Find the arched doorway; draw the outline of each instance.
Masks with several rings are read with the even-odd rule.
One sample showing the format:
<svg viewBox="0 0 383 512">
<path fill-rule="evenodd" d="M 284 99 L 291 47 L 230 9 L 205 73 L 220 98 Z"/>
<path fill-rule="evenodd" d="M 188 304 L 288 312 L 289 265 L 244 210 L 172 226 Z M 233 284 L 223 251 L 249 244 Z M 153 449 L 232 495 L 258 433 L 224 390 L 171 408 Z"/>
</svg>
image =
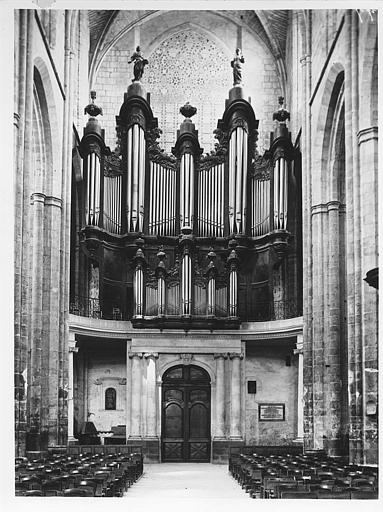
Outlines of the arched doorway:
<svg viewBox="0 0 383 512">
<path fill-rule="evenodd" d="M 163 377 L 162 396 L 162 462 L 210 462 L 210 378 L 207 372 L 201 368 L 193 365 L 178 365 L 166 371 Z"/>
</svg>

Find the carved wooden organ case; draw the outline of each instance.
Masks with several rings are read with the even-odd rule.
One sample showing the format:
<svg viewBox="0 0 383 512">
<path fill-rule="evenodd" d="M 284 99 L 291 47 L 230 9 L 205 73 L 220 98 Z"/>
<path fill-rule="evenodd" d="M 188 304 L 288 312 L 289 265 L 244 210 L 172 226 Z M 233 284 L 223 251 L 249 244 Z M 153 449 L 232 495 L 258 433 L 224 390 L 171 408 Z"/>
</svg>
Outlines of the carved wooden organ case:
<svg viewBox="0 0 383 512">
<path fill-rule="evenodd" d="M 259 155 L 256 149 L 258 123 L 251 105 L 243 96 L 242 87 L 235 87 L 230 91 L 223 116 L 215 131 L 215 150 L 205 156 L 199 144 L 197 131 L 191 118 L 197 110 L 187 103 L 180 111 L 183 117 L 171 155 L 165 154 L 157 142 L 161 132 L 151 109 L 148 97 L 140 83 L 135 81 L 129 88 L 117 118 L 117 147 L 112 153 L 105 145 L 103 132 L 96 117 L 102 110 L 92 102 L 85 110 L 90 116 L 79 145 L 81 163 L 74 175 L 72 210 L 71 313 L 110 319 L 129 319 L 135 327 L 182 328 L 237 328 L 241 322 L 281 319 L 300 315 L 301 304 L 301 177 L 299 151 L 292 146 L 286 123 L 289 115 L 282 105 L 274 115 L 275 128 L 271 135 L 271 145 L 264 155 Z"/>
</svg>

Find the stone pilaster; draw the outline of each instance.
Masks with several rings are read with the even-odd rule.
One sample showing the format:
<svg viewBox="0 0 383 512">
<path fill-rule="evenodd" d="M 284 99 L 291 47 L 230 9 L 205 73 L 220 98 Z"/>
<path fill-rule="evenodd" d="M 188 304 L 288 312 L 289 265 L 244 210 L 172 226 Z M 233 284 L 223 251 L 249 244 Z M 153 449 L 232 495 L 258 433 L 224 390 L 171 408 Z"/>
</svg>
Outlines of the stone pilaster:
<svg viewBox="0 0 383 512">
<path fill-rule="evenodd" d="M 303 386 L 303 366 L 304 362 L 303 353 L 303 334 L 297 335 L 296 348 L 294 351 L 294 354 L 298 355 L 298 371 L 297 394 L 297 435 L 296 442 L 303 442 L 303 417 L 304 409 Z"/>
<path fill-rule="evenodd" d="M 68 443 L 75 443 L 74 432 L 74 363 L 74 354 L 78 352 L 78 347 L 76 347 L 76 341 L 73 334 L 70 339 L 68 345 L 69 352 L 68 369 Z"/>
<path fill-rule="evenodd" d="M 156 359 L 158 359 L 158 353 L 145 353 L 144 356 L 147 366 L 147 396 L 146 419 L 146 438 L 153 439 L 158 439 L 157 430 L 157 410 L 156 387 Z"/>
<path fill-rule="evenodd" d="M 132 359 L 131 378 L 131 404 L 130 427 L 130 438 L 135 439 L 141 439 L 141 403 L 142 373 L 141 362 L 143 355 L 142 353 L 132 353 L 128 355 Z"/>
<path fill-rule="evenodd" d="M 242 426 L 241 417 L 241 361 L 243 358 L 243 353 L 230 353 L 229 357 L 231 361 L 231 406 L 230 429 L 230 440 L 242 440 L 241 424 Z"/>
<path fill-rule="evenodd" d="M 225 359 L 227 358 L 227 354 L 219 353 L 214 355 L 214 359 L 216 360 L 216 434 L 214 438 L 216 440 L 222 440 L 226 438 L 225 425 Z"/>
</svg>

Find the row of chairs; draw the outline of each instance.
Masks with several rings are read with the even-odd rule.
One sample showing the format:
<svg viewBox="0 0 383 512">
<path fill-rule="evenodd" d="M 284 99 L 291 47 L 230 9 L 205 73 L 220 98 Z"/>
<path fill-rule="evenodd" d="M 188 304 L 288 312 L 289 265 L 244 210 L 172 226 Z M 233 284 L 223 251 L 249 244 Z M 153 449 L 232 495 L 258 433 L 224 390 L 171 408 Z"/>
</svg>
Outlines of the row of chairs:
<svg viewBox="0 0 383 512">
<path fill-rule="evenodd" d="M 42 496 L 121 497 L 129 488 L 143 474 L 143 457 L 140 453 L 128 454 L 118 453 L 109 455 L 99 454 L 80 454 L 76 456 L 60 455 L 53 455 L 48 458 L 29 461 L 23 457 L 15 459 L 15 484 L 16 496 Z"/>
<path fill-rule="evenodd" d="M 243 454 L 232 455 L 229 460 L 229 471 L 242 487 L 252 498 L 271 499 L 378 499 L 378 476 L 376 468 L 347 464 L 345 460 L 332 458 L 322 454 L 278 455 L 264 455 L 255 453 L 251 455 Z"/>
</svg>

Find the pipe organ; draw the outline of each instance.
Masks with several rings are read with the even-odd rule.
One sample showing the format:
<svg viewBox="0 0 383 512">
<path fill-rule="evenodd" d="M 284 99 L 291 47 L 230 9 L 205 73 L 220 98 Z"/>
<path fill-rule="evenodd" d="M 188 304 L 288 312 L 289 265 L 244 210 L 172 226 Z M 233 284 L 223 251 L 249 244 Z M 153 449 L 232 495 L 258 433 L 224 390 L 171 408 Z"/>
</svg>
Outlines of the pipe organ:
<svg viewBox="0 0 383 512">
<path fill-rule="evenodd" d="M 286 122 L 289 113 L 280 106 L 274 117 L 275 129 L 271 136 L 271 148 L 262 155 L 257 154 L 256 146 L 258 122 L 250 104 L 244 97 L 242 86 L 236 85 L 230 90 L 224 113 L 217 126 L 215 150 L 205 156 L 198 142 L 198 132 L 191 119 L 197 110 L 187 102 L 179 111 L 184 116 L 171 154 L 165 154 L 158 142 L 161 133 L 142 84 L 136 80 L 129 86 L 117 119 L 117 148 L 112 154 L 104 144 L 102 131 L 95 117 L 97 108 L 92 102 L 90 116 L 80 147 L 83 164 L 84 223 L 81 233 L 82 247 L 90 258 L 97 261 L 104 278 L 105 301 L 117 293 L 123 297 L 120 309 L 124 317 L 131 318 L 134 326 L 142 327 L 159 324 L 170 326 L 205 326 L 212 322 L 218 326 L 232 328 L 238 326 L 241 319 L 251 320 L 263 303 L 269 303 L 268 311 L 274 311 L 273 273 L 297 239 L 300 232 L 290 233 L 287 226 L 296 224 L 297 214 L 289 221 L 289 196 L 296 180 L 290 177 L 294 155 Z"/>
</svg>

